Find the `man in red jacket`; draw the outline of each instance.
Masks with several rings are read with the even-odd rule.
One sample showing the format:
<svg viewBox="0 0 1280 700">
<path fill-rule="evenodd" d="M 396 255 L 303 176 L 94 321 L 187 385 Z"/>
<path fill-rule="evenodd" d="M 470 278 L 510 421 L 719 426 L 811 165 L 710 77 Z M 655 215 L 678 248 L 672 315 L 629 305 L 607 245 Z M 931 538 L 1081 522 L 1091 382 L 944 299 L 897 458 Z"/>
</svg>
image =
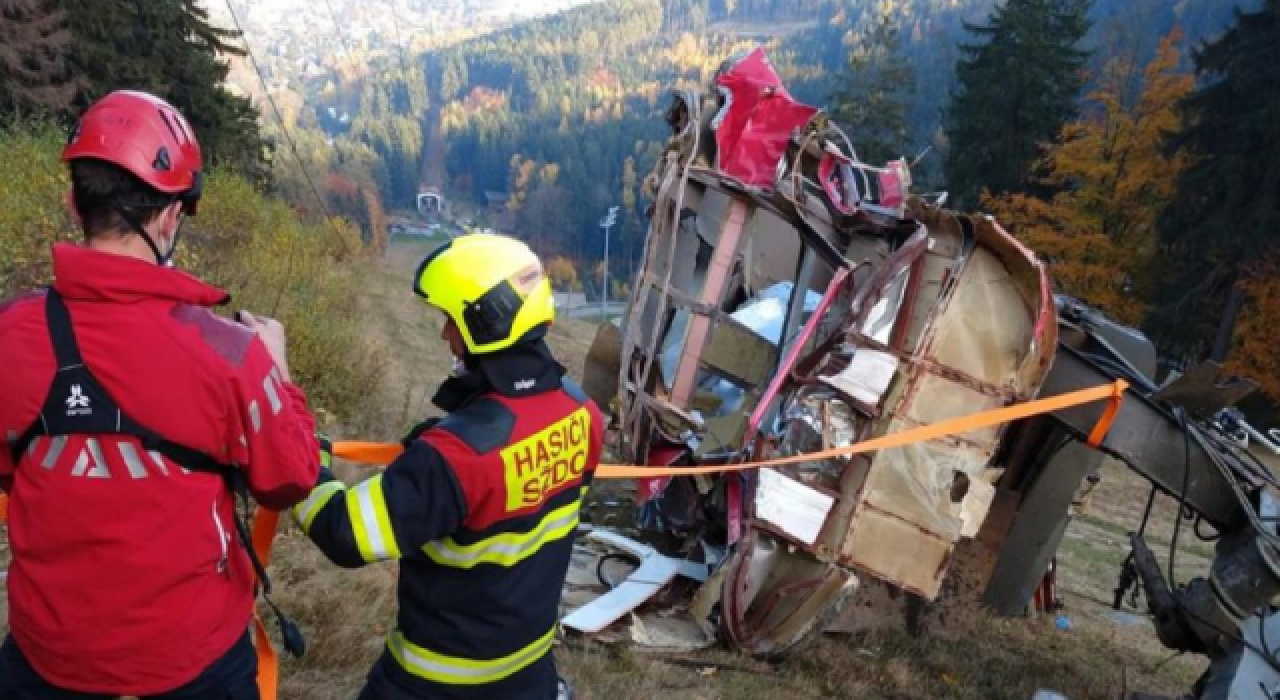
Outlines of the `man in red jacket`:
<svg viewBox="0 0 1280 700">
<path fill-rule="evenodd" d="M 11 562 L 8 583 L 10 633 L 0 651 L 0 700 L 134 696 L 193 699 L 257 698 L 255 654 L 248 634 L 254 600 L 255 571 L 236 516 L 234 491 L 247 491 L 266 508 L 281 510 L 302 500 L 316 481 L 319 468 L 313 422 L 303 392 L 290 382 L 282 325 L 243 313 L 242 325 L 221 319 L 208 308 L 229 302 L 226 294 L 170 264 L 184 216 L 194 214 L 201 190 L 202 155 L 189 123 L 168 103 L 141 92 L 114 92 L 86 111 L 62 156 L 70 163 L 73 212 L 85 231 L 85 244 L 53 246 L 53 287 L 9 300 L 0 307 L 0 426 L 7 441 L 0 453 L 0 487 L 9 494 Z"/>
</svg>

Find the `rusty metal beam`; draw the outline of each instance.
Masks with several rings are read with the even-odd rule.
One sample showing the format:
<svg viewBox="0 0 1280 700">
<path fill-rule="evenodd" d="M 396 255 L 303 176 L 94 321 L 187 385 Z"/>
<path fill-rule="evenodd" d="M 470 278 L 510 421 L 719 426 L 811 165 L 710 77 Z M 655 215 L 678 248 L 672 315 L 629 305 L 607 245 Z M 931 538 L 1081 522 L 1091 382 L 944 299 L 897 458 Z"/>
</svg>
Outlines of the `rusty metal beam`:
<svg viewBox="0 0 1280 700">
<path fill-rule="evenodd" d="M 743 229 L 750 212 L 749 203 L 735 196 L 731 201 L 712 259 L 708 268 L 699 299 L 700 303 L 718 306 L 723 298 L 730 271 L 736 258 Z M 682 353 L 677 368 L 671 391 L 671 401 L 684 409 L 691 400 L 700 358 L 706 344 L 711 326 L 711 318 L 694 313 L 690 319 Z"/>
<path fill-rule="evenodd" d="M 1069 520 L 1069 509 L 1076 491 L 1085 477 L 1097 467 L 1104 455 L 1073 439 L 1042 462 L 1035 479 L 1025 490 L 1018 507 L 1018 513 L 1000 547 L 1000 553 L 983 597 L 983 603 L 999 614 L 1013 616 L 1024 612 L 1058 548 Z"/>
<path fill-rule="evenodd" d="M 1123 462 L 1167 494 L 1177 497 L 1182 488 L 1186 469 L 1186 502 L 1216 528 L 1229 530 L 1243 515 L 1225 479 L 1212 462 L 1208 453 L 1193 439 L 1189 439 L 1170 413 L 1132 389 L 1127 392 L 1119 414 L 1100 449 Z M 1113 381 L 1116 377 L 1083 357 L 1078 351 L 1060 343 L 1051 369 L 1040 392 L 1040 397 L 1049 397 Z M 1106 407 L 1105 403 L 1093 403 L 1062 410 L 1052 415 L 1080 439 L 1084 439 L 1092 430 Z M 1221 455 L 1230 464 L 1235 460 L 1231 455 Z M 1250 471 L 1240 464 L 1241 474 Z M 1190 460 L 1184 458 L 1189 448 Z"/>
</svg>

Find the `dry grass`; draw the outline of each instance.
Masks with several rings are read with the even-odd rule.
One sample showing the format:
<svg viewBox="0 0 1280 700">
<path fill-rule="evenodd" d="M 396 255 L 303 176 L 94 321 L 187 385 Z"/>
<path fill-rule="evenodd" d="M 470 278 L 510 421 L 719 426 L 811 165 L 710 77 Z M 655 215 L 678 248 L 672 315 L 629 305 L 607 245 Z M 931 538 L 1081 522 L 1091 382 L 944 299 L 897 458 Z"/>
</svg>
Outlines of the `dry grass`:
<svg viewBox="0 0 1280 700">
<path fill-rule="evenodd" d="M 1127 549 L 1123 532 L 1136 526 L 1145 502 L 1145 482 L 1122 469 L 1107 467 L 1089 513 L 1073 522 L 1060 554 L 1060 576 L 1073 628 L 1057 630 L 1051 618 L 994 619 L 972 614 L 917 640 L 894 631 L 822 639 L 809 651 L 774 666 L 720 650 L 676 658 L 658 658 L 623 648 L 612 648 L 571 638 L 557 648 L 557 659 L 582 700 L 635 700 L 664 697 L 694 700 L 788 698 L 1028 700 L 1039 687 L 1057 690 L 1076 700 L 1119 700 L 1126 689 L 1173 695 L 1186 689 L 1205 666 L 1200 658 L 1181 657 L 1160 666 L 1170 655 L 1156 640 L 1149 622 L 1135 616 L 1128 625 L 1112 621 L 1105 606 Z M 291 526 L 278 536 L 272 567 L 277 603 L 301 625 L 310 644 L 304 660 L 282 659 L 281 700 L 344 700 L 356 696 L 394 618 L 396 567 L 388 563 L 348 572 L 330 564 Z M 377 434 L 359 437 L 394 438 L 409 424 L 432 412 L 429 395 L 449 371 L 450 361 L 439 335 L 439 320 L 408 292 L 412 270 L 428 243 L 394 243 L 361 298 L 369 328 L 394 358 L 377 388 L 385 398 Z M 558 324 L 551 338 L 554 349 L 573 374 L 578 375 L 594 329 L 586 323 L 569 321 Z M 1203 573 L 1209 551 L 1184 530 L 1178 567 L 1183 576 Z M 1150 530 L 1153 547 L 1167 546 L 1172 505 L 1159 505 Z M 350 482 L 365 476 L 354 467 L 340 464 L 338 473 Z M 337 437 L 353 437 L 336 428 Z"/>
</svg>

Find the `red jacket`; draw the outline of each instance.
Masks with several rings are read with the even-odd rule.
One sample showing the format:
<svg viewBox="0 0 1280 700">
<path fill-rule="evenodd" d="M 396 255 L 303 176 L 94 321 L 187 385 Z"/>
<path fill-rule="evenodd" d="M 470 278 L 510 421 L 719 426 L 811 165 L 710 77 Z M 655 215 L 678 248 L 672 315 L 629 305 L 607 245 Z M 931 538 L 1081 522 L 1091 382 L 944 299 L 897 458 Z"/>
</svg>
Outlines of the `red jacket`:
<svg viewBox="0 0 1280 700">
<path fill-rule="evenodd" d="M 252 566 L 234 530 L 232 497 L 223 480 L 215 474 L 183 470 L 130 437 L 74 435 L 66 438 L 39 437 L 15 466 L 7 449 L 0 449 L 0 486 L 10 493 L 11 567 L 8 580 L 11 634 L 34 668 L 50 683 L 77 691 L 130 695 L 161 693 L 190 681 L 227 650 L 247 630 L 253 605 Z M 281 380 L 263 343 L 245 327 L 214 315 L 207 307 L 226 302 L 227 294 L 183 272 L 128 258 L 62 244 L 53 247 L 55 289 L 65 299 L 85 364 L 126 414 L 167 439 L 243 467 L 253 496 L 262 505 L 279 511 L 303 499 L 316 481 L 318 466 L 314 424 L 301 389 Z M 41 292 L 9 300 L 0 309 L 0 429 L 11 442 L 40 414 L 56 368 Z"/>
</svg>

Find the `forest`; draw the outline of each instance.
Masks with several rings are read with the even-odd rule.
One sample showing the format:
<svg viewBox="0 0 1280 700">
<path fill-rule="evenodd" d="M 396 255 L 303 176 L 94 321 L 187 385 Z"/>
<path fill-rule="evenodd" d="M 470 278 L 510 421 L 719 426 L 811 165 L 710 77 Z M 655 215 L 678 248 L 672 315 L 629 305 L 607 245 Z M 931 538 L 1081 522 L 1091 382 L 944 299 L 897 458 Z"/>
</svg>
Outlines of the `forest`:
<svg viewBox="0 0 1280 700">
<path fill-rule="evenodd" d="M 269 196 L 282 198 L 305 220 L 342 216 L 371 239 L 385 231 L 387 212 L 410 210 L 421 185 L 439 186 L 479 226 L 492 226 L 528 239 L 553 260 L 558 285 L 598 295 L 603 239 L 597 222 L 612 205 L 621 209 L 612 237 L 614 295 L 621 294 L 641 248 L 647 222 L 641 185 L 667 138 L 663 114 L 673 88 L 704 90 L 729 57 L 762 44 L 793 95 L 827 109 L 869 163 L 905 156 L 912 163 L 917 191 L 945 190 L 958 208 L 989 211 L 1048 260 L 1057 286 L 1148 332 L 1172 365 L 1212 356 L 1263 380 L 1272 396 L 1280 397 L 1280 366 L 1268 350 L 1275 345 L 1276 262 L 1268 253 L 1280 214 L 1280 155 L 1271 128 L 1278 106 L 1279 0 L 605 0 L 494 30 L 401 39 L 399 30 L 353 40 L 341 31 L 314 69 L 293 72 L 270 55 L 247 55 L 240 31 L 214 23 L 200 1 L 0 0 L 0 113 L 66 122 L 94 96 L 116 87 L 152 88 L 188 111 L 212 161 Z M 261 81 L 258 90 L 231 89 L 226 79 L 232 69 Z"/>
<path fill-rule="evenodd" d="M 984 22 L 997 3 L 991 0 L 609 0 L 411 55 L 401 50 L 369 51 L 361 76 L 341 71 L 303 81 L 307 109 L 291 127 L 296 133 L 318 128 L 335 141 L 328 157 L 313 157 L 316 167 L 329 167 L 348 193 L 375 187 L 388 208 L 409 208 L 421 184 L 443 187 L 452 197 L 478 208 L 481 223 L 508 228 L 573 261 L 580 270 L 591 270 L 601 257 L 603 242 L 597 223 L 611 205 L 623 208 L 614 240 L 626 266 L 639 254 L 645 224 L 637 184 L 652 166 L 666 135 L 662 117 L 671 88 L 705 89 L 726 58 L 762 43 L 796 97 L 829 109 L 872 162 L 900 156 L 918 160 L 914 174 L 920 189 L 949 189 L 967 206 L 978 205 L 977 192 L 956 188 L 944 166 L 950 145 L 943 121 L 954 90 L 964 43 L 979 37 L 969 29 Z M 1142 66 L 1154 57 L 1160 38 L 1177 26 L 1182 36 L 1180 66 L 1189 70 L 1189 49 L 1195 42 L 1223 31 L 1233 17 L 1230 4 L 1208 0 L 1097 0 L 1091 3 L 1051 2 L 1045 7 L 1077 8 L 1084 15 L 1075 45 L 1087 57 L 1081 66 L 1092 86 L 1114 57 Z M 1073 112 L 1082 106 L 1089 86 L 1082 84 L 1067 99 Z M 351 122 L 339 123 L 327 116 L 351 110 Z M 580 276 L 589 287 L 600 271 Z M 490 222 L 487 212 L 506 211 Z"/>
</svg>

